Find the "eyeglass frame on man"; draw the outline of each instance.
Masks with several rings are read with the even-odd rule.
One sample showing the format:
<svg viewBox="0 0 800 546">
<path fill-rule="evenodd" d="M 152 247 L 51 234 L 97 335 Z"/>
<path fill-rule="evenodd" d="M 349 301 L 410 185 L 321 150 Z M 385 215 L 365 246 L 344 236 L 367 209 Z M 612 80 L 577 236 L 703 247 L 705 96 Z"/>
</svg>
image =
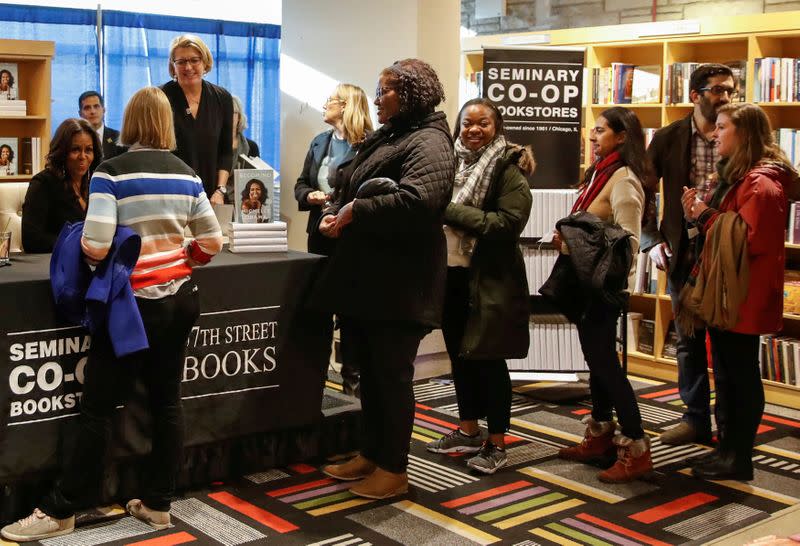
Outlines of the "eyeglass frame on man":
<svg viewBox="0 0 800 546">
<path fill-rule="evenodd" d="M 203 63 L 203 59 L 200 57 L 190 57 L 192 58 L 178 59 L 173 59 L 172 62 L 175 66 L 182 68 L 188 65 L 197 66 Z"/>
<path fill-rule="evenodd" d="M 736 87 L 732 87 L 720 85 L 715 85 L 711 86 L 706 86 L 699 88 L 699 91 L 704 92 L 708 91 L 709 92 L 716 96 L 722 96 L 723 93 L 727 93 L 728 97 L 732 99 L 738 97 L 739 91 Z"/>
</svg>

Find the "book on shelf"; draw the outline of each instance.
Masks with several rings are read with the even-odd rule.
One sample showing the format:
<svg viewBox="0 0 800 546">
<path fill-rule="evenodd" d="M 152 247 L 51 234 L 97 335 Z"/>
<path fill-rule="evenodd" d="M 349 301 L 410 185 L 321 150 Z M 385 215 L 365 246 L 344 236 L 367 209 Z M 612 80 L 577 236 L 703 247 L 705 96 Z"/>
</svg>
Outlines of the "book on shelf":
<svg viewBox="0 0 800 546">
<path fill-rule="evenodd" d="M 641 313 L 635 312 L 629 312 L 626 314 L 627 318 L 627 350 L 629 353 L 637 350 L 638 344 L 639 326 L 643 316 Z M 623 338 L 622 321 L 618 321 L 617 326 L 617 338 L 620 344 L 618 348 L 621 349 L 621 343 Z"/>
<path fill-rule="evenodd" d="M 677 347 L 678 337 L 674 321 L 671 319 L 665 337 L 662 352 L 662 357 L 666 358 L 677 359 Z"/>
<path fill-rule="evenodd" d="M 641 319 L 639 325 L 637 347 L 638 352 L 649 355 L 654 355 L 655 322 L 656 321 L 645 319 Z"/>
<path fill-rule="evenodd" d="M 797 201 L 790 201 L 789 204 L 788 225 L 786 231 L 785 242 L 792 244 L 800 244 L 800 206 Z"/>
<path fill-rule="evenodd" d="M 792 337 L 766 335 L 760 337 L 760 346 L 759 355 L 761 375 L 763 379 L 794 386 L 800 386 L 800 340 Z"/>
<path fill-rule="evenodd" d="M 702 63 L 692 62 L 681 62 L 672 64 L 667 66 L 665 82 L 665 103 L 670 104 L 681 104 L 690 103 L 689 82 L 691 73 Z"/>
<path fill-rule="evenodd" d="M 19 99 L 18 94 L 19 84 L 18 67 L 17 63 L 5 62 L 0 62 L 0 104 L 10 101 L 16 101 Z"/>
<path fill-rule="evenodd" d="M 508 359 L 508 368 L 514 371 L 533 371 L 566 372 L 584 371 L 588 370 L 581 348 L 576 326 L 572 324 L 562 315 L 537 315 L 531 317 L 529 322 L 530 348 L 526 357 L 522 359 Z"/>
<path fill-rule="evenodd" d="M 31 175 L 41 171 L 40 141 L 42 140 L 38 137 L 24 137 L 20 138 L 12 137 L 0 138 L 0 176 L 10 176 Z M 12 158 L 9 164 L 8 158 Z"/>
<path fill-rule="evenodd" d="M 660 99 L 661 75 L 661 65 L 638 65 L 633 67 L 632 84 L 632 98 L 631 102 L 634 104 L 641 103 L 658 103 Z"/>
<path fill-rule="evenodd" d="M 734 78 L 738 91 L 738 102 L 745 102 L 746 98 L 747 80 L 747 60 L 735 60 L 733 61 L 729 61 L 722 63 L 730 68 L 734 76 Z"/>
<path fill-rule="evenodd" d="M 754 92 L 754 102 L 800 102 L 800 59 L 784 57 L 764 57 L 755 59 Z"/>
<path fill-rule="evenodd" d="M 773 131 L 775 140 L 793 165 L 797 165 L 800 160 L 800 138 L 798 134 L 800 130 L 789 128 L 780 128 Z"/>
<path fill-rule="evenodd" d="M 615 62 L 609 67 L 593 68 L 592 103 L 597 104 L 629 104 L 632 102 L 634 83 L 634 71 L 635 65 Z"/>
<path fill-rule="evenodd" d="M 800 271 L 789 270 L 785 270 L 784 274 L 783 297 L 783 312 L 787 314 L 800 316 Z"/>
<path fill-rule="evenodd" d="M 10 101 L 4 100 L 0 100 L 0 117 L 23 117 L 27 115 L 27 105 L 25 100 L 14 100 Z"/>
<path fill-rule="evenodd" d="M 0 137 L 0 177 L 14 176 L 18 175 L 19 147 L 19 139 L 14 137 Z"/>
</svg>

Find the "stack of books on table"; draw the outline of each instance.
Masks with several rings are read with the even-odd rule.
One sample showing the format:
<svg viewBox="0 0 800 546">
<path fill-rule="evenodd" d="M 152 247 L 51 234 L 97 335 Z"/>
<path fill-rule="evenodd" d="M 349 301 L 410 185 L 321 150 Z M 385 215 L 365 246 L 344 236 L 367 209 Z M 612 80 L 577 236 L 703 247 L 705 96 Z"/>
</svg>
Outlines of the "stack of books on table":
<svg viewBox="0 0 800 546">
<path fill-rule="evenodd" d="M 26 100 L 2 100 L 0 103 L 0 117 L 23 117 L 27 115 L 26 104 Z"/>
<path fill-rule="evenodd" d="M 288 235 L 286 222 L 279 222 L 259 223 L 231 223 L 229 235 L 229 250 L 234 253 L 257 252 L 288 252 Z"/>
</svg>

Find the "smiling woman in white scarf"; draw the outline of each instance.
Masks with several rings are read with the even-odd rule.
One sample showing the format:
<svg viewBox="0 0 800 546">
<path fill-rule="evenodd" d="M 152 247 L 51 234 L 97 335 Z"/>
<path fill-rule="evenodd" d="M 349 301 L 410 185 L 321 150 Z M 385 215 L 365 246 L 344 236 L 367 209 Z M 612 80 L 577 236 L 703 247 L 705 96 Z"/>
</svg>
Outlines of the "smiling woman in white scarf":
<svg viewBox="0 0 800 546">
<path fill-rule="evenodd" d="M 457 165 L 452 199 L 445 213 L 445 231 L 448 249 L 448 270 L 442 329 L 451 363 L 459 410 L 460 428 L 426 446 L 429 451 L 437 453 L 476 453 L 466 462 L 470 468 L 490 474 L 507 464 L 504 437 L 510 423 L 511 383 L 505 358 L 522 358 L 528 353 L 528 289 L 523 259 L 517 242 L 529 216 L 532 200 L 526 176 L 532 174 L 535 164 L 530 150 L 507 142 L 503 135 L 503 119 L 496 106 L 488 99 L 474 99 L 466 103 L 460 111 L 454 134 Z M 478 419 L 487 418 L 488 436 L 478 427 Z"/>
</svg>

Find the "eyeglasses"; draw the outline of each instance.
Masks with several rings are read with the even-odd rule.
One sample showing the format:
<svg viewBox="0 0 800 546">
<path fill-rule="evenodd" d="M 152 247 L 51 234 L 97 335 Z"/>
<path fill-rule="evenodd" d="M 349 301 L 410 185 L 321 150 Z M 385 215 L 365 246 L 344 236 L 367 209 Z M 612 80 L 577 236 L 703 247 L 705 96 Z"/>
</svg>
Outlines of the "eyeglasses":
<svg viewBox="0 0 800 546">
<path fill-rule="evenodd" d="M 186 66 L 187 64 L 193 66 L 197 66 L 202 63 L 202 59 L 199 57 L 194 57 L 186 59 L 175 59 L 171 62 L 175 65 L 182 68 Z"/>
<path fill-rule="evenodd" d="M 345 104 L 344 100 L 332 97 L 331 97 L 327 99 L 323 105 L 323 110 L 327 110 L 327 109 L 331 103 L 334 103 Z"/>
<path fill-rule="evenodd" d="M 736 88 L 727 86 L 719 85 L 715 85 L 710 87 L 703 87 L 699 89 L 702 92 L 708 91 L 716 96 L 721 96 L 726 92 L 731 99 L 738 97 L 738 91 Z"/>
<path fill-rule="evenodd" d="M 377 89 L 376 87 L 375 95 L 376 99 L 381 97 L 393 91 L 395 91 L 395 88 L 391 87 L 378 87 Z"/>
</svg>

